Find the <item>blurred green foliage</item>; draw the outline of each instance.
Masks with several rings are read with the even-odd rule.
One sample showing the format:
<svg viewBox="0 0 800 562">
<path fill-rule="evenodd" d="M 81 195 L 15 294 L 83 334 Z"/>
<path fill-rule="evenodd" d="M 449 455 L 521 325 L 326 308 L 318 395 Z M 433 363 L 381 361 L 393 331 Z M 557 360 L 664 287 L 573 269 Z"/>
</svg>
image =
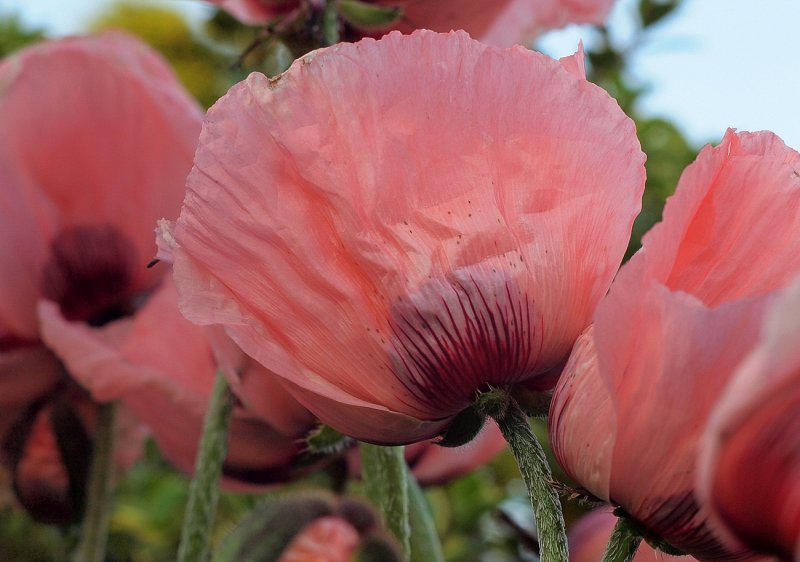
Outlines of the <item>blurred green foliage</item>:
<svg viewBox="0 0 800 562">
<path fill-rule="evenodd" d="M 188 90 L 205 107 L 210 106 L 231 86 L 235 77 L 228 71 L 228 58 L 212 47 L 210 43 L 201 39 L 190 27 L 180 14 L 168 9 L 155 6 L 124 2 L 112 5 L 96 17 L 89 26 L 90 31 L 99 31 L 111 29 L 123 30 L 136 35 L 163 55 L 170 62 L 178 77 Z"/>
<path fill-rule="evenodd" d="M 598 42 L 587 51 L 588 67 L 588 78 L 602 87 L 616 99 L 623 110 L 634 120 L 642 149 L 647 156 L 646 167 L 647 177 L 641 212 L 635 221 L 627 256 L 632 255 L 640 246 L 641 237 L 660 219 L 665 200 L 673 193 L 683 169 L 696 157 L 697 147 L 692 146 L 674 124 L 663 118 L 642 116 L 638 106 L 639 99 L 647 92 L 647 86 L 636 83 L 631 77 L 629 67 L 631 56 L 648 41 L 653 29 L 677 11 L 682 4 L 682 0 L 639 0 L 634 32 L 626 44 L 616 44 L 607 28 L 600 28 L 598 32 Z"/>
<path fill-rule="evenodd" d="M 97 16 L 90 26 L 91 30 L 121 29 L 137 35 L 168 58 L 183 83 L 204 106 L 212 105 L 232 84 L 253 69 L 273 75 L 282 71 L 310 46 L 278 38 L 263 42 L 266 31 L 240 24 L 224 12 L 217 10 L 201 30 L 192 29 L 181 16 L 165 8 L 120 2 Z M 535 528 L 517 467 L 507 452 L 490 464 L 455 482 L 427 490 L 448 562 L 494 562 L 535 559 L 532 548 Z M 668 119 L 641 116 L 637 104 L 647 87 L 631 80 L 628 66 L 631 55 L 647 41 L 650 29 L 666 20 L 682 4 L 680 0 L 639 0 L 637 29 L 628 45 L 615 45 L 607 29 L 599 29 L 597 42 L 587 50 L 589 78 L 610 92 L 635 122 L 643 150 L 647 155 L 647 181 L 642 213 L 635 223 L 628 255 L 638 248 L 641 235 L 660 219 L 664 201 L 672 193 L 685 166 L 695 157 L 696 150 Z M 186 477 L 170 468 L 151 443 L 144 458 L 127 473 L 117 486 L 108 556 L 109 561 L 145 562 L 171 560 L 175 557 L 188 489 Z M 36 524 L 25 514 L 5 501 L 0 502 L 0 551 L 3 559 L 25 562 L 65 561 L 75 538 L 75 529 L 60 529 Z M 222 494 L 214 537 L 216 543 L 265 495 Z M 44 37 L 42 30 L 26 29 L 14 15 L 0 16 L 0 57 Z M 338 489 L 343 482 L 333 469 L 291 486 L 299 489 L 316 486 Z M 585 508 L 569 501 L 564 503 L 568 523 L 580 515 Z M 533 422 L 537 435 L 546 441 L 546 429 L 541 421 Z M 557 480 L 568 479 L 551 460 Z M 349 483 L 349 490 L 358 494 L 359 484 Z"/>
<path fill-rule="evenodd" d="M 0 58 L 4 57 L 9 54 L 29 44 L 42 40 L 45 36 L 44 30 L 39 29 L 30 29 L 25 26 L 16 14 L 12 13 L 8 14 L 4 14 L 0 13 Z"/>
</svg>

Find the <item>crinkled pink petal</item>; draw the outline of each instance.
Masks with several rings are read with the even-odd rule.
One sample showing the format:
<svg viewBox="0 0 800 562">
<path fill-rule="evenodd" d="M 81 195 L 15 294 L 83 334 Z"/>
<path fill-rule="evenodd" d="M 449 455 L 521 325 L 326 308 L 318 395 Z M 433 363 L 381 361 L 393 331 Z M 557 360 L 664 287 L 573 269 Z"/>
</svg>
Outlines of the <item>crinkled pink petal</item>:
<svg viewBox="0 0 800 562">
<path fill-rule="evenodd" d="M 601 559 L 611 536 L 614 526 L 618 520 L 610 509 L 600 508 L 589 513 L 580 518 L 569 530 L 568 534 L 570 562 L 596 562 Z M 656 550 L 643 541 L 638 548 L 632 562 L 693 562 L 697 559 L 690 556 L 680 557 L 671 556 Z"/>
<path fill-rule="evenodd" d="M 201 113 L 195 102 L 187 95 L 165 63 L 156 53 L 134 39 L 119 33 L 107 33 L 96 37 L 67 39 L 38 44 L 0 62 L 0 212 L 0 295 L 0 330 L 22 337 L 36 337 L 35 304 L 42 292 L 42 270 L 50 252 L 49 244 L 60 231 L 73 226 L 113 226 L 133 245 L 135 262 L 144 265 L 153 253 L 152 226 L 158 217 L 175 214 L 180 207 L 181 187 L 189 170 L 200 127 Z M 155 273 L 137 266 L 135 286 L 152 284 Z"/>
<path fill-rule="evenodd" d="M 586 79 L 585 58 L 585 54 L 582 40 L 578 45 L 576 52 L 572 55 L 566 56 L 559 59 L 559 61 L 565 69 L 580 79 Z"/>
<path fill-rule="evenodd" d="M 725 390 L 711 416 L 700 448 L 699 473 L 699 492 L 712 507 L 717 520 L 729 528 L 733 535 L 752 548 L 790 560 L 800 537 L 800 282 L 796 281 L 772 306 L 759 344 L 743 363 Z"/>
<path fill-rule="evenodd" d="M 321 49 L 297 61 L 288 72 L 273 80 L 254 74 L 233 89 L 208 114 L 182 213 L 175 226 L 175 272 L 184 314 L 197 323 L 222 323 L 243 350 L 308 395 L 297 398 L 332 426 L 372 441 L 399 442 L 411 439 L 366 422 L 362 407 L 441 424 L 468 405 L 481 383 L 513 383 L 561 363 L 607 287 L 624 250 L 640 201 L 643 179 L 642 156 L 630 121 L 606 94 L 547 57 L 521 48 L 501 50 L 472 41 L 464 34 L 418 33 Z M 508 362 L 498 373 L 483 374 L 484 364 L 470 356 L 482 340 Z M 356 406 L 356 413 L 331 400 L 315 404 L 314 393 Z"/>
<path fill-rule="evenodd" d="M 119 321 L 100 329 L 92 328 L 82 323 L 65 321 L 53 303 L 43 302 L 39 306 L 43 339 L 65 364 L 74 378 L 90 390 L 97 401 L 120 400 L 150 428 L 165 457 L 187 473 L 192 471 L 204 415 L 211 392 L 216 367 L 210 345 L 203 328 L 190 324 L 177 311 L 177 295 L 171 282 L 166 283 L 133 318 Z M 236 485 L 237 481 L 262 483 L 288 477 L 288 463 L 301 447 L 297 440 L 305 431 L 297 427 L 297 433 L 285 434 L 237 409 L 229 434 L 229 449 L 225 467 L 226 485 Z M 283 424 L 294 427 L 295 421 Z M 310 419 L 304 430 L 312 426 Z"/>
</svg>

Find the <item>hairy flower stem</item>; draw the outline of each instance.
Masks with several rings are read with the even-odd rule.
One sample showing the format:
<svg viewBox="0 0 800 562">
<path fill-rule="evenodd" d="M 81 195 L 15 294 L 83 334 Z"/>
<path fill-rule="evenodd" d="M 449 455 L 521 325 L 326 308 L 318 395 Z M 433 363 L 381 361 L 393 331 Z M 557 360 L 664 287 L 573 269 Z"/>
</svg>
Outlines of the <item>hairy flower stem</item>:
<svg viewBox="0 0 800 562">
<path fill-rule="evenodd" d="M 602 558 L 601 562 L 630 562 L 633 558 L 638 548 L 642 538 L 636 531 L 628 519 L 624 517 L 620 517 L 615 525 L 614 529 Z"/>
<path fill-rule="evenodd" d="M 408 481 L 409 492 L 411 533 L 410 562 L 444 562 L 444 557 L 441 545 L 427 499 L 414 476 L 409 474 Z"/>
<path fill-rule="evenodd" d="M 331 46 L 339 42 L 340 38 L 339 23 L 337 6 L 335 0 L 327 0 L 322 16 L 322 32 L 325 46 Z"/>
<path fill-rule="evenodd" d="M 195 465 L 195 474 L 190 486 L 188 503 L 186 508 L 178 554 L 178 562 L 201 562 L 207 559 L 209 551 L 209 541 L 216 511 L 219 494 L 219 483 L 223 463 L 227 450 L 227 435 L 234 403 L 234 398 L 223 374 L 218 371 L 206 414 Z"/>
<path fill-rule="evenodd" d="M 516 460 L 530 496 L 539 533 L 540 557 L 541 562 L 568 562 L 568 553 L 565 525 L 558 495 L 551 485 L 552 475 L 543 450 L 532 431 L 527 418 L 514 399 L 503 389 L 495 389 L 479 396 L 476 406 L 479 411 L 495 420 L 509 445 L 510 449 Z"/>
<path fill-rule="evenodd" d="M 404 458 L 403 447 L 387 447 L 368 444 L 362 442 L 359 446 L 363 478 L 367 497 L 378 507 L 382 514 L 387 527 L 398 539 L 406 557 L 410 551 L 409 494 L 407 466 Z"/>
<path fill-rule="evenodd" d="M 92 460 L 87 491 L 86 510 L 82 526 L 80 541 L 74 553 L 74 560 L 82 562 L 102 562 L 105 558 L 105 553 L 113 494 L 115 439 L 115 426 L 117 407 L 115 402 L 99 405 L 98 422 L 93 447 Z"/>
</svg>

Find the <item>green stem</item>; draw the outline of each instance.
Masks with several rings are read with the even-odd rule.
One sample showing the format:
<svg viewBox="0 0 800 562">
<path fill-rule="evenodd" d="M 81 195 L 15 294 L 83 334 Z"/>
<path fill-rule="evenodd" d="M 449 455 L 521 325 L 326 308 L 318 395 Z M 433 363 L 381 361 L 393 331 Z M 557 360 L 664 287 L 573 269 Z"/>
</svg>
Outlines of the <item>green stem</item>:
<svg viewBox="0 0 800 562">
<path fill-rule="evenodd" d="M 372 503 L 378 506 L 383 516 L 387 528 L 396 536 L 406 556 L 410 550 L 409 498 L 408 487 L 407 466 L 404 458 L 403 447 L 386 447 L 368 444 L 363 442 L 359 444 L 362 472 L 366 494 Z"/>
<path fill-rule="evenodd" d="M 440 541 L 436 530 L 429 503 L 416 479 L 410 473 L 408 479 L 411 535 L 410 558 L 411 562 L 445 562 Z"/>
<path fill-rule="evenodd" d="M 629 520 L 621 516 L 615 525 L 614 529 L 602 558 L 602 562 L 630 562 L 633 558 L 638 548 L 642 538 L 630 524 Z"/>
<path fill-rule="evenodd" d="M 195 474 L 190 486 L 178 555 L 178 562 L 202 562 L 208 558 L 211 530 L 215 517 L 219 493 L 219 483 L 223 463 L 227 450 L 227 434 L 234 403 L 234 398 L 223 374 L 218 371 L 206 414 L 195 466 Z"/>
<path fill-rule="evenodd" d="M 509 445 L 511 451 L 516 460 L 530 496 L 539 533 L 540 557 L 541 562 L 568 562 L 568 553 L 565 525 L 559 499 L 555 490 L 550 484 L 552 476 L 544 451 L 532 431 L 527 418 L 514 399 L 503 390 L 495 389 L 480 396 L 476 405 L 478 409 L 495 420 Z"/>
<path fill-rule="evenodd" d="M 339 15 L 335 0 L 327 0 L 322 16 L 322 29 L 325 46 L 330 46 L 338 43 L 340 39 L 339 26 Z"/>
<path fill-rule="evenodd" d="M 115 438 L 115 425 L 117 405 L 114 401 L 99 405 L 97 428 L 94 442 L 87 494 L 86 510 L 83 522 L 80 541 L 76 549 L 74 559 L 81 562 L 102 562 L 105 558 L 105 554 L 113 495 Z"/>
</svg>

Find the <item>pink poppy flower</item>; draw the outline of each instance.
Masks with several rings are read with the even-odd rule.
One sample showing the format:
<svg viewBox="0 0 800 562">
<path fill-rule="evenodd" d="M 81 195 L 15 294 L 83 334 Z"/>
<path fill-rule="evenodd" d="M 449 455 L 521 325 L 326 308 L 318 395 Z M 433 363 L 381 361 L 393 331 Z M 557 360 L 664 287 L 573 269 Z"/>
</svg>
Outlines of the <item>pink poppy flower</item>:
<svg viewBox="0 0 800 562">
<path fill-rule="evenodd" d="M 638 521 L 676 547 L 701 559 L 723 559 L 747 555 L 746 549 L 721 543 L 719 533 L 708 522 L 708 506 L 700 502 L 694 489 L 699 436 L 711 410 L 735 369 L 758 341 L 762 315 L 770 298 L 800 272 L 800 174 L 800 156 L 771 133 L 736 133 L 730 130 L 719 147 L 706 147 L 684 173 L 674 196 L 666 204 L 663 221 L 644 237 L 643 248 L 621 269 L 607 296 L 598 307 L 593 324 L 577 342 L 553 397 L 549 425 L 552 445 L 558 461 L 575 480 L 598 497 L 616 503 Z"/>
<path fill-rule="evenodd" d="M 701 447 L 699 492 L 712 508 L 715 518 L 730 530 L 735 537 L 757 551 L 773 554 L 785 560 L 797 560 L 800 553 L 800 282 L 795 282 L 774 304 L 769 313 L 759 344 L 744 361 L 722 395 L 710 418 Z"/>
<path fill-rule="evenodd" d="M 612 533 L 617 520 L 610 509 L 600 509 L 593 511 L 580 518 L 569 530 L 568 534 L 570 562 L 596 562 L 601 560 Z M 634 557 L 632 562 L 693 562 L 697 560 L 692 557 L 675 557 L 657 551 L 643 541 L 640 545 Z"/>
<path fill-rule="evenodd" d="M 91 436 L 93 428 L 77 422 L 95 417 L 78 413 L 87 397 L 71 382 L 58 356 L 42 342 L 38 307 L 50 301 L 66 319 L 89 326 L 114 325 L 117 319 L 134 314 L 158 283 L 162 273 L 143 267 L 152 253 L 152 223 L 161 215 L 179 210 L 183 184 L 199 134 L 201 112 L 176 81 L 165 62 L 142 43 L 120 34 L 108 34 L 92 38 L 73 38 L 33 46 L 0 62 L 0 281 L 0 427 L 6 462 L 14 465 L 26 459 L 8 451 L 27 451 L 21 440 L 37 422 L 36 435 L 44 431 L 38 411 L 63 411 L 76 422 L 75 431 Z M 48 430 L 56 432 L 54 440 L 38 439 L 39 445 L 67 439 L 54 421 Z M 61 459 L 68 464 L 76 459 Z"/>
<path fill-rule="evenodd" d="M 530 39 L 544 30 L 562 27 L 570 23 L 583 23 L 602 24 L 613 6 L 613 0 L 419 0 L 372 1 L 367 0 L 367 3 L 390 7 L 401 7 L 402 17 L 397 23 L 382 29 L 386 31 L 393 29 L 406 33 L 422 28 L 442 32 L 463 29 L 475 38 L 492 45 L 507 47 Z M 298 8 L 303 3 L 296 0 L 212 0 L 244 23 L 253 24 L 265 23 Z M 373 33 L 375 29 L 363 29 L 364 33 Z"/>
<path fill-rule="evenodd" d="M 605 291 L 624 252 L 643 189 L 643 158 L 631 122 L 605 92 L 586 81 L 575 58 L 564 64 L 520 47 L 504 50 L 480 44 L 461 32 L 447 34 L 419 31 L 407 37 L 395 32 L 381 39 L 339 45 L 308 54 L 275 80 L 255 73 L 232 89 L 209 111 L 178 222 L 162 233 L 174 249 L 176 282 L 183 314 L 198 324 L 221 324 L 245 352 L 282 378 L 294 396 L 326 423 L 352 437 L 381 444 L 408 443 L 438 436 L 483 388 L 541 379 L 550 382 Z"/>
</svg>

